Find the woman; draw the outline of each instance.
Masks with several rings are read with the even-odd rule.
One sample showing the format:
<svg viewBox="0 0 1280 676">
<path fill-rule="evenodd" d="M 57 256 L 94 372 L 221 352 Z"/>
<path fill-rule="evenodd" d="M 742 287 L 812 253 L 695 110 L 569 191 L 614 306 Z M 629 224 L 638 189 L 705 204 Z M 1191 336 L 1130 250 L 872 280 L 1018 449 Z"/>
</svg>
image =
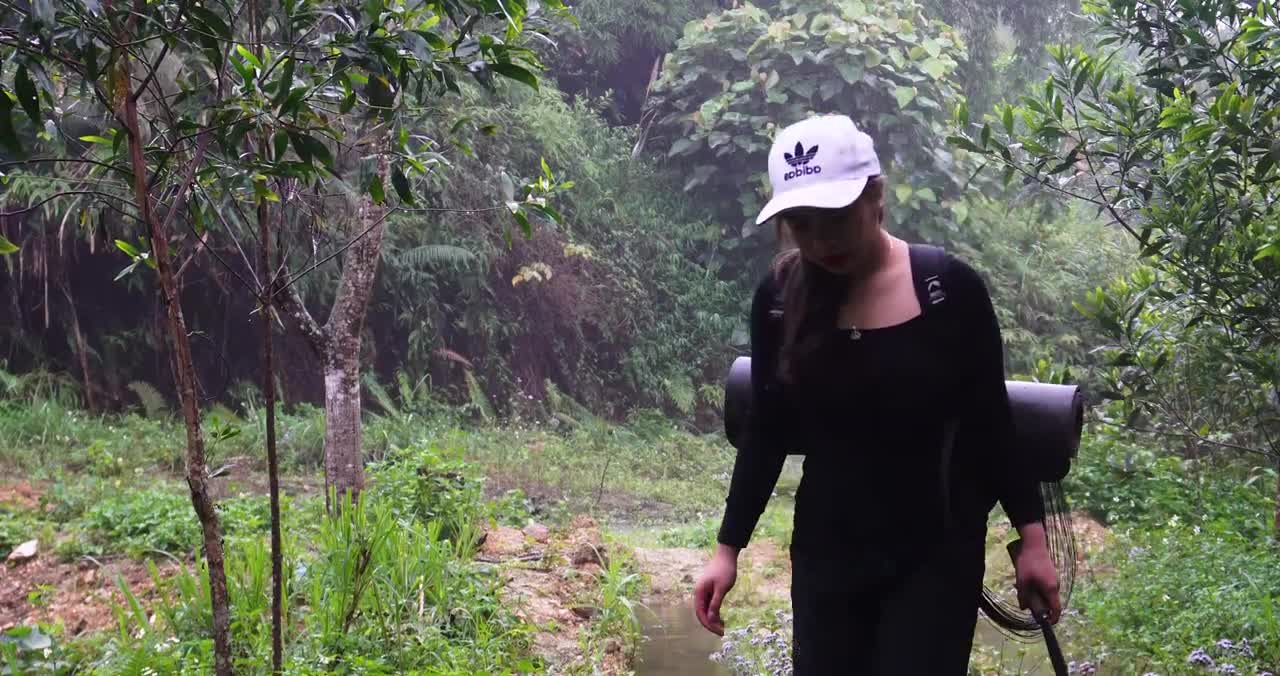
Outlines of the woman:
<svg viewBox="0 0 1280 676">
<path fill-rule="evenodd" d="M 791 545 L 795 674 L 965 674 L 983 582 L 986 520 L 998 500 L 1024 541 L 1016 563 L 1019 599 L 1025 609 L 1033 591 L 1046 600 L 1053 623 L 1060 612 L 1056 572 L 1049 555 L 1038 486 L 1014 460 L 1000 333 L 985 285 L 971 267 L 951 255 L 944 258 L 948 314 L 925 312 L 930 296 L 919 293 L 920 251 L 883 230 L 885 185 L 872 140 L 844 116 L 818 116 L 782 129 L 768 159 L 773 195 L 756 222 L 777 218 L 778 233 L 795 244 L 780 256 L 755 293 L 751 315 L 752 375 L 755 403 L 750 433 L 735 462 L 716 552 L 695 586 L 695 610 L 706 629 L 723 636 L 720 604 L 735 582 L 737 553 L 746 546 L 790 451 L 806 455 L 797 497 Z"/>
</svg>

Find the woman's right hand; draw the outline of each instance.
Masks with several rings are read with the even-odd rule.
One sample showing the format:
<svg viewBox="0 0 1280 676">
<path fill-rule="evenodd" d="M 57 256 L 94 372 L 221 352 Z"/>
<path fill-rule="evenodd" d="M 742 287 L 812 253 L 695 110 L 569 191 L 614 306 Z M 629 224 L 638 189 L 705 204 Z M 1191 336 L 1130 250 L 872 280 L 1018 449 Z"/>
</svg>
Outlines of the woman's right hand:
<svg viewBox="0 0 1280 676">
<path fill-rule="evenodd" d="M 736 582 L 737 566 L 737 548 L 721 544 L 712 558 L 705 566 L 694 590 L 694 602 L 697 618 L 706 629 L 719 636 L 724 635 L 724 625 L 719 612 L 723 599 Z"/>
</svg>

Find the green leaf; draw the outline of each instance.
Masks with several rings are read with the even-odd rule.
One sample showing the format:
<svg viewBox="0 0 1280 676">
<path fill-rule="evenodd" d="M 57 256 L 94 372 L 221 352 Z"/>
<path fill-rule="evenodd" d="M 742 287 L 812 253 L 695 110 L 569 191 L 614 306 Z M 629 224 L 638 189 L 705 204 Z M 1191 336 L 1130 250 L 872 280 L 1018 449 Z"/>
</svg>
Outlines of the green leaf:
<svg viewBox="0 0 1280 676">
<path fill-rule="evenodd" d="M 30 77 L 27 69 L 24 65 L 19 67 L 15 75 L 14 82 L 15 92 L 21 105 L 34 125 L 38 128 L 42 126 L 38 92 Z"/>
<path fill-rule="evenodd" d="M 672 157 L 676 155 L 687 153 L 695 144 L 693 140 L 686 137 L 677 139 L 672 145 L 667 155 L 668 157 Z"/>
<path fill-rule="evenodd" d="M 291 90 L 295 67 L 295 60 L 287 57 L 283 71 L 276 84 L 277 88 L 272 104 L 279 108 L 286 98 L 291 98 Z"/>
<path fill-rule="evenodd" d="M 287 132 L 295 151 L 298 155 L 301 161 L 305 163 L 310 164 L 313 158 L 306 140 L 304 140 L 303 135 L 290 131 Z"/>
<path fill-rule="evenodd" d="M 249 50 L 243 45 L 237 44 L 235 48 L 236 52 L 248 63 L 253 66 L 256 70 L 261 71 L 263 67 L 261 62 L 255 54 Z"/>
<path fill-rule="evenodd" d="M 910 185 L 904 183 L 902 184 L 898 184 L 895 188 L 895 195 L 900 203 L 906 203 L 911 197 L 913 192 Z"/>
<path fill-rule="evenodd" d="M 371 197 L 375 203 L 380 205 L 385 203 L 385 192 L 382 178 L 379 174 L 375 174 L 371 177 L 368 189 Z"/>
<path fill-rule="evenodd" d="M 79 137 L 79 140 L 91 143 L 106 145 L 112 145 L 114 140 L 96 135 L 86 135 Z"/>
<path fill-rule="evenodd" d="M 1003 112 L 1002 121 L 1007 134 L 1012 135 L 1014 131 L 1014 111 L 1012 105 L 1005 105 Z"/>
<path fill-rule="evenodd" d="M 394 167 L 392 175 L 392 184 L 402 202 L 411 206 L 415 204 L 413 195 L 407 178 L 399 167 Z"/>
<path fill-rule="evenodd" d="M 951 210 L 957 222 L 963 224 L 968 220 L 969 212 L 969 207 L 966 201 L 959 201 L 952 205 Z"/>
<path fill-rule="evenodd" d="M 934 202 L 937 200 L 936 195 L 932 189 L 926 187 L 915 192 L 921 201 Z"/>
<path fill-rule="evenodd" d="M 282 159 L 288 148 L 290 141 L 288 133 L 284 130 L 280 130 L 275 133 L 273 140 L 273 158 L 277 163 Z"/>
<path fill-rule="evenodd" d="M 982 148 L 966 137 L 958 135 L 952 135 L 947 137 L 947 142 L 952 145 L 962 148 L 971 152 L 979 153 L 983 152 Z"/>
<path fill-rule="evenodd" d="M 192 15 L 197 18 L 205 27 L 213 32 L 220 38 L 224 40 L 228 40 L 232 37 L 230 28 L 226 22 L 218 15 L 205 7 L 192 4 L 187 7 Z"/>
<path fill-rule="evenodd" d="M 865 71 L 863 66 L 860 61 L 846 60 L 842 60 L 837 63 L 836 67 L 839 72 L 846 83 L 853 84 L 860 82 L 864 75 Z"/>
<path fill-rule="evenodd" d="M 118 281 L 134 271 L 139 263 L 139 261 L 135 261 L 135 262 L 121 270 L 113 279 L 113 281 Z"/>
<path fill-rule="evenodd" d="M 523 210 L 518 209 L 513 212 L 513 216 L 520 225 L 525 237 L 527 238 L 532 236 L 532 227 L 526 215 Z"/>
<path fill-rule="evenodd" d="M 333 163 L 332 155 L 327 146 L 321 141 L 309 135 L 299 135 L 306 148 L 307 158 L 318 160 L 329 170 L 336 173 Z"/>
<path fill-rule="evenodd" d="M 1186 130 L 1183 135 L 1183 141 L 1187 143 L 1195 143 L 1204 140 L 1218 130 L 1218 126 L 1209 122 L 1205 122 L 1193 126 Z"/>
<path fill-rule="evenodd" d="M 12 118 L 13 101 L 10 97 L 9 93 L 0 88 L 0 142 L 13 153 L 20 156 L 24 155 L 23 148 L 14 128 Z"/>
<path fill-rule="evenodd" d="M 532 204 L 531 207 L 542 213 L 545 216 L 551 221 L 555 223 L 561 223 L 563 219 L 557 210 L 547 205 Z"/>
<path fill-rule="evenodd" d="M 946 71 L 947 67 L 945 63 L 939 59 L 935 58 L 930 58 L 921 65 L 921 69 L 933 78 L 938 79 L 942 78 Z"/>
<path fill-rule="evenodd" d="M 494 63 L 489 65 L 493 71 L 503 76 L 520 82 L 527 85 L 535 90 L 539 90 L 539 82 L 537 76 L 529 70 L 515 64 L 507 63 Z"/>
<path fill-rule="evenodd" d="M 1 234 L 0 235 L 0 255 L 9 255 L 19 251 L 19 247 L 15 245 Z"/>
<path fill-rule="evenodd" d="M 133 245 L 126 241 L 117 239 L 114 243 L 118 249 L 130 256 L 132 258 L 136 258 L 140 256 L 140 252 Z"/>
<path fill-rule="evenodd" d="M 900 108 L 904 108 L 915 98 L 917 91 L 914 87 L 898 86 L 895 90 L 895 97 Z"/>
</svg>

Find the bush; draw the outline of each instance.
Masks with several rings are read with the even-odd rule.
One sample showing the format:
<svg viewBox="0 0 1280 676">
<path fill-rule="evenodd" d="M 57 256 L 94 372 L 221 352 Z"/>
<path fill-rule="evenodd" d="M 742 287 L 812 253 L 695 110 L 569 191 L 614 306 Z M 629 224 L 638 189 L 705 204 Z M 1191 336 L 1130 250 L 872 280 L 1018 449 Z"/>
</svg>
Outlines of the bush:
<svg viewBox="0 0 1280 676">
<path fill-rule="evenodd" d="M 1187 459 L 1173 455 L 1165 455 L 1107 433 L 1089 433 L 1066 483 L 1067 495 L 1075 506 L 1086 510 L 1109 525 L 1123 527 L 1158 528 L 1175 518 L 1183 523 L 1202 527 L 1217 526 L 1251 540 L 1260 540 L 1270 532 L 1274 498 L 1267 493 L 1276 483 L 1276 470 L 1266 467 L 1250 467 L 1223 458 Z"/>
<path fill-rule="evenodd" d="M 1084 624 L 1097 651 L 1109 662 L 1132 670 L 1138 665 L 1165 673 L 1183 673 L 1199 663 L 1231 664 L 1245 674 L 1280 665 L 1280 572 L 1273 541 L 1244 537 L 1222 522 L 1201 526 L 1171 518 L 1171 525 L 1156 530 L 1134 529 L 1118 537 L 1104 563 L 1113 569 L 1104 576 L 1087 580 L 1073 600 L 1087 619 Z"/>
<path fill-rule="evenodd" d="M 395 451 L 384 461 L 370 466 L 370 497 L 399 520 L 424 526 L 438 524 L 440 538 L 455 543 L 459 550 L 469 552 L 479 534 L 474 526 L 485 513 L 482 483 L 469 472 L 461 457 L 444 453 L 432 446 L 421 445 Z"/>
</svg>

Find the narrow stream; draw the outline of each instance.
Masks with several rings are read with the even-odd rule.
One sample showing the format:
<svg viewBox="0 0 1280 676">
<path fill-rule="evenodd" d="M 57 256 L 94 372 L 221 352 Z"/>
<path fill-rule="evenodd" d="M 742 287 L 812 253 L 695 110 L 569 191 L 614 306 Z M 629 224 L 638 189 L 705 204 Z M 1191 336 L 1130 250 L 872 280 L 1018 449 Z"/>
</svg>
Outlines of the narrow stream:
<svg viewBox="0 0 1280 676">
<path fill-rule="evenodd" d="M 720 641 L 718 637 L 705 630 L 697 620 L 691 605 L 686 604 L 650 605 L 648 609 L 639 611 L 644 622 L 643 632 L 646 640 L 640 649 L 640 657 L 636 666 L 636 676 L 727 676 L 730 672 L 709 659 L 709 655 L 719 649 Z"/>
</svg>

